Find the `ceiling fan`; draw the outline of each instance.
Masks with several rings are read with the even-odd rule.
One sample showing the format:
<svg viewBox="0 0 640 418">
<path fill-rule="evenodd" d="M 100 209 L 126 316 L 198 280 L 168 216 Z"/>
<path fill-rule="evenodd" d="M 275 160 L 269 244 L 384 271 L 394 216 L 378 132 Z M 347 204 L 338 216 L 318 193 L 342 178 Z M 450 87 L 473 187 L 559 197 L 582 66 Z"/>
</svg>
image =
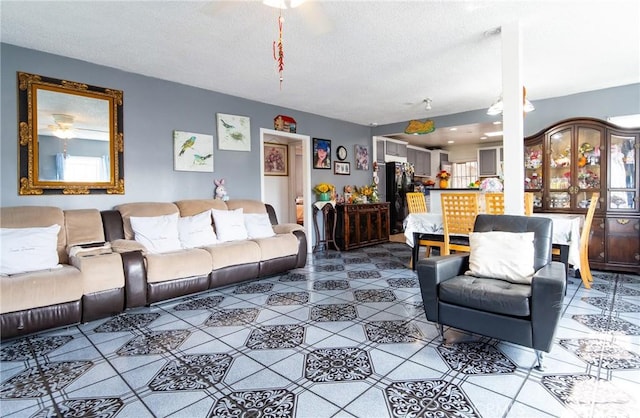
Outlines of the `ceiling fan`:
<svg viewBox="0 0 640 418">
<path fill-rule="evenodd" d="M 103 129 L 95 129 L 79 127 L 74 125 L 75 119 L 73 115 L 55 113 L 55 114 L 50 115 L 55 123 L 47 126 L 49 133 L 58 138 L 66 140 L 81 137 L 87 139 L 108 140 L 108 131 Z M 84 131 L 81 133 L 78 131 Z"/>
</svg>

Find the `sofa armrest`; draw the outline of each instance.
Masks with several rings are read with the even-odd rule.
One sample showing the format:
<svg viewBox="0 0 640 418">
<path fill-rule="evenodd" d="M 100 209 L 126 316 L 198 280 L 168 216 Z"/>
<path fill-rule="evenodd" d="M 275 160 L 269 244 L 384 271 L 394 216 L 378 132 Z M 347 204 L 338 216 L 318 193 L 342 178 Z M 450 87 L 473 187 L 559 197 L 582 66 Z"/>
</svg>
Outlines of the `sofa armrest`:
<svg viewBox="0 0 640 418">
<path fill-rule="evenodd" d="M 438 288 L 439 284 L 447 280 L 462 274 L 468 269 L 468 254 L 452 254 L 447 256 L 431 257 L 419 260 L 417 264 L 417 271 L 425 312 L 428 320 L 438 322 L 439 315 L 438 306 Z"/>
<path fill-rule="evenodd" d="M 534 339 L 533 344 L 534 348 L 548 352 L 550 350 L 556 328 L 562 312 L 566 283 L 566 271 L 563 263 L 553 261 L 536 272 L 532 280 L 531 289 L 531 319 Z"/>
<path fill-rule="evenodd" d="M 294 223 L 286 223 L 284 224 L 280 224 L 272 225 L 274 232 L 277 234 L 291 233 L 295 231 L 304 231 L 304 229 L 301 225 Z"/>
<path fill-rule="evenodd" d="M 111 247 L 114 252 L 120 253 L 124 253 L 134 251 L 140 251 L 144 255 L 146 252 L 146 247 L 142 244 L 134 240 L 118 239 L 110 243 Z"/>
<path fill-rule="evenodd" d="M 147 277 L 144 257 L 141 251 L 130 251 L 121 254 L 125 281 L 125 307 L 129 308 L 145 306 L 147 303 Z"/>
</svg>

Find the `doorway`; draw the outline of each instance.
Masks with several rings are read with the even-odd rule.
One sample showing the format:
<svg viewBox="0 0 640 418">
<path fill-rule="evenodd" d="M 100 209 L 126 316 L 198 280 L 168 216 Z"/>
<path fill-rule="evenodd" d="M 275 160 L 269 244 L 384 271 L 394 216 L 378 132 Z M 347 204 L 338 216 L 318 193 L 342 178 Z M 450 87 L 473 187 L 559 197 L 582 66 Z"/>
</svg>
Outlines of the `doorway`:
<svg viewBox="0 0 640 418">
<path fill-rule="evenodd" d="M 312 202 L 310 173 L 311 165 L 311 138 L 308 136 L 268 129 L 260 128 L 260 158 L 261 200 L 273 206 L 280 223 L 297 223 L 300 219 L 297 203 L 302 206 L 301 221 L 307 237 L 307 252 L 312 253 L 313 234 L 312 229 L 313 221 L 311 207 Z M 264 164 L 264 143 L 274 143 L 287 146 L 287 176 L 277 176 L 265 175 Z"/>
</svg>

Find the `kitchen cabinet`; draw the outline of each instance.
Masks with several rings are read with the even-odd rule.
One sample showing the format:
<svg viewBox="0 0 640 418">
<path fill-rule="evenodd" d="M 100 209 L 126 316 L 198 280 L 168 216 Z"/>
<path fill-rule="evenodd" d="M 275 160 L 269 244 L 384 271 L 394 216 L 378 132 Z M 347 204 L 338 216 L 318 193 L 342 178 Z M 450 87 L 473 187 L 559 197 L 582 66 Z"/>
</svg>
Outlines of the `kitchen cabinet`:
<svg viewBox="0 0 640 418">
<path fill-rule="evenodd" d="M 346 251 L 353 249 L 381 243 L 388 242 L 389 238 L 389 202 L 383 202 L 381 203 L 359 204 L 340 204 L 336 205 L 337 220 L 336 227 L 336 242 L 339 248 Z"/>
<path fill-rule="evenodd" d="M 488 147 L 486 148 L 480 148 L 477 150 L 478 168 L 478 177 L 501 177 L 502 175 L 503 147 Z"/>
<path fill-rule="evenodd" d="M 525 175 L 525 191 L 535 193 L 534 210 L 538 212 L 585 214 L 592 194 L 599 191 L 600 197 L 592 225 L 592 232 L 589 243 L 589 254 L 590 266 L 595 269 L 630 271 L 640 274 L 640 231 L 639 168 L 637 162 L 640 155 L 640 128 L 625 129 L 601 120 L 590 118 L 581 118 L 562 121 L 536 134 L 525 139 L 524 155 Z"/>
<path fill-rule="evenodd" d="M 407 162 L 407 143 L 402 141 L 398 141 L 390 139 L 385 139 L 385 162 L 394 162 L 392 161 Z"/>
<path fill-rule="evenodd" d="M 414 175 L 420 177 L 431 177 L 431 151 L 422 148 L 410 146 L 407 147 L 407 162 L 414 165 Z"/>
</svg>

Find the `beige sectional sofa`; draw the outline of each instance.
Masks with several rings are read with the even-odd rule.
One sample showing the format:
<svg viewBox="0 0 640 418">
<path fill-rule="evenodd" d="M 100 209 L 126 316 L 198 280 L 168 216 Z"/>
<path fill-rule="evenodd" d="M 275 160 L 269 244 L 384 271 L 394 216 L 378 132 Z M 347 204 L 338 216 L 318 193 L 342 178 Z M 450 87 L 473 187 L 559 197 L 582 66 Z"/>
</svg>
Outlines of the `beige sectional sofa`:
<svg viewBox="0 0 640 418">
<path fill-rule="evenodd" d="M 57 266 L 51 268 L 0 275 L 0 336 L 6 338 L 26 334 L 53 327 L 87 321 L 121 312 L 124 308 L 124 273 L 120 255 L 112 252 L 106 243 L 100 213 L 97 209 L 63 211 L 57 207 L 23 206 L 0 208 L 0 227 L 24 230 L 29 230 L 57 225 L 61 228 L 57 235 Z M 28 258 L 34 254 L 23 244 L 10 249 L 8 240 L 2 240 L 3 255 L 10 252 L 24 252 Z M 24 269 L 29 270 L 29 264 Z"/>
<path fill-rule="evenodd" d="M 274 210 L 271 206 L 255 200 L 236 200 L 226 201 L 206 199 L 174 202 L 130 203 L 119 205 L 112 210 L 100 211 L 93 209 L 64 211 L 55 207 L 31 206 L 0 208 L 0 227 L 20 229 L 60 226 L 57 238 L 58 267 L 0 276 L 0 337 L 4 339 L 52 328 L 96 319 L 120 313 L 126 309 L 230 284 L 284 272 L 306 265 L 307 243 L 303 228 L 297 224 L 278 224 Z M 152 252 L 137 240 L 131 222 L 131 218 L 153 218 L 165 215 L 187 218 L 213 209 L 223 212 L 237 212 L 240 208 L 244 214 L 255 214 L 261 218 L 267 217 L 272 236 L 231 240 L 193 248 L 179 248 L 174 251 Z M 211 234 L 221 232 L 211 217 L 210 226 Z"/>
<path fill-rule="evenodd" d="M 130 203 L 119 205 L 112 211 L 103 212 L 107 238 L 112 244 L 113 249 L 125 257 L 125 273 L 127 284 L 127 307 L 146 305 L 163 300 L 243 281 L 285 272 L 291 269 L 302 267 L 306 264 L 306 238 L 303 227 L 295 223 L 278 224 L 273 208 L 259 201 L 251 200 L 230 200 L 226 202 L 216 199 L 184 200 L 173 203 L 154 202 L 140 203 Z M 136 239 L 131 223 L 131 217 L 154 217 L 178 214 L 181 218 L 194 216 L 213 209 L 219 211 L 236 211 L 240 208 L 244 214 L 259 214 L 268 216 L 274 236 L 226 241 L 204 246 L 159 253 L 150 252 Z M 212 233 L 220 233 L 220 225 L 216 226 L 212 216 L 211 221 Z"/>
</svg>

